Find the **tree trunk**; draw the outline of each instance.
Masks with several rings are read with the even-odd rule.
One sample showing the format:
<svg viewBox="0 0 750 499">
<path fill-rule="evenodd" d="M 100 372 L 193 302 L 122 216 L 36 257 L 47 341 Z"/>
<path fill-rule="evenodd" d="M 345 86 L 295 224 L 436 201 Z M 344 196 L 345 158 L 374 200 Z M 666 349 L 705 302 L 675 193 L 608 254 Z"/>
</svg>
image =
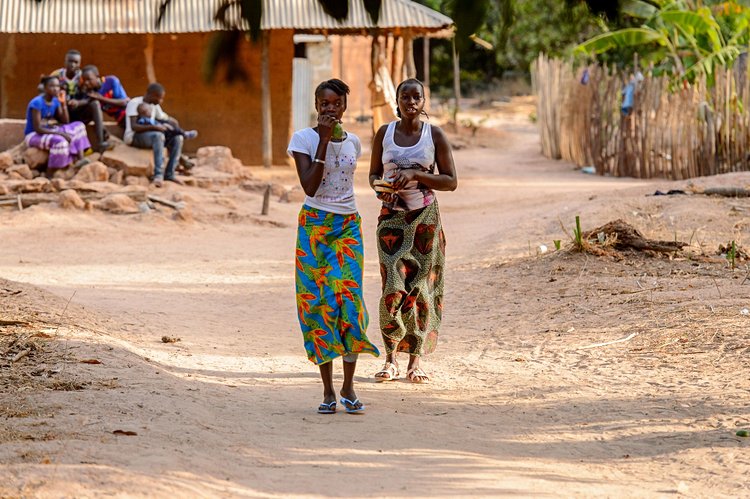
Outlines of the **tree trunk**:
<svg viewBox="0 0 750 499">
<path fill-rule="evenodd" d="M 460 74 L 459 55 L 457 51 L 454 37 L 452 41 L 453 75 L 453 85 L 455 104 L 452 114 L 453 125 L 457 127 L 457 116 L 459 111 L 460 99 L 461 95 L 460 90 Z"/>
<path fill-rule="evenodd" d="M 429 111 L 430 87 L 430 39 L 426 35 L 423 39 L 423 83 L 425 91 L 425 108 Z"/>
<path fill-rule="evenodd" d="M 403 38 L 404 66 L 405 75 L 404 76 L 405 79 L 410 78 L 416 78 L 416 68 L 414 59 L 413 44 L 413 37 L 410 32 L 407 31 Z"/>
<path fill-rule="evenodd" d="M 146 35 L 146 46 L 144 50 L 145 65 L 146 69 L 146 74 L 149 84 L 153 83 L 158 81 L 155 73 L 154 58 L 154 35 L 150 33 Z"/>
<path fill-rule="evenodd" d="M 265 29 L 262 33 L 262 46 L 261 83 L 262 105 L 262 125 L 263 133 L 262 135 L 263 165 L 266 169 L 272 167 L 272 129 L 270 71 L 269 42 L 270 34 Z"/>
</svg>

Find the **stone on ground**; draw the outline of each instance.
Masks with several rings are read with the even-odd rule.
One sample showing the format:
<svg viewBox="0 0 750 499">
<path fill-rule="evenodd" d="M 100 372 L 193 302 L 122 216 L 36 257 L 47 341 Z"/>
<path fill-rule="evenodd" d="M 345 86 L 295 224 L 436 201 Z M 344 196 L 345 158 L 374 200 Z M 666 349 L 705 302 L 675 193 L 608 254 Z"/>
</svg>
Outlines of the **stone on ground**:
<svg viewBox="0 0 750 499">
<path fill-rule="evenodd" d="M 61 208 L 66 209 L 82 209 L 85 207 L 85 203 L 80 197 L 77 191 L 70 189 L 63 191 L 59 193 L 58 203 Z"/>
<path fill-rule="evenodd" d="M 199 148 L 197 152 L 197 167 L 209 168 L 221 172 L 228 173 L 235 176 L 249 176 L 249 173 L 239 159 L 234 158 L 230 148 L 223 146 L 208 146 Z"/>
<path fill-rule="evenodd" d="M 14 164 L 13 157 L 11 153 L 6 151 L 7 152 L 1 152 L 0 155 L 0 171 L 2 171 L 6 169 Z"/>
<path fill-rule="evenodd" d="M 41 166 L 46 165 L 49 157 L 49 152 L 45 150 L 40 149 L 33 147 L 29 147 L 22 154 L 23 158 L 23 162 L 27 164 L 31 169 L 36 169 Z"/>
<path fill-rule="evenodd" d="M 139 176 L 126 176 L 124 180 L 124 185 L 129 186 L 149 186 L 150 182 L 147 177 Z"/>
<path fill-rule="evenodd" d="M 92 207 L 116 214 L 132 214 L 139 213 L 140 211 L 138 203 L 128 196 L 124 194 L 115 193 L 107 196 L 101 200 L 92 203 Z"/>
<path fill-rule="evenodd" d="M 54 191 L 53 185 L 51 184 L 50 180 L 44 177 L 38 177 L 31 180 L 25 180 L 27 179 L 19 180 L 11 179 L 5 182 L 5 185 L 10 192 L 15 193 L 31 193 L 50 192 Z"/>
<path fill-rule="evenodd" d="M 10 167 L 5 171 L 9 174 L 16 173 L 24 179 L 29 180 L 33 179 L 34 175 L 28 165 L 24 164 L 16 165 Z"/>
<path fill-rule="evenodd" d="M 77 173 L 75 169 L 71 167 L 65 167 L 67 168 L 58 169 L 53 173 L 52 177 L 53 181 L 55 179 L 71 180 Z"/>
<path fill-rule="evenodd" d="M 96 161 L 85 165 L 78 170 L 78 172 L 74 175 L 73 180 L 77 180 L 85 183 L 92 182 L 107 182 L 109 179 L 109 173 L 106 165 L 100 161 Z"/>
<path fill-rule="evenodd" d="M 115 169 L 123 171 L 126 176 L 137 176 L 148 177 L 153 175 L 153 151 L 149 149 L 139 149 L 124 145 L 117 144 L 113 150 L 105 152 L 101 159 L 104 164 Z"/>
</svg>

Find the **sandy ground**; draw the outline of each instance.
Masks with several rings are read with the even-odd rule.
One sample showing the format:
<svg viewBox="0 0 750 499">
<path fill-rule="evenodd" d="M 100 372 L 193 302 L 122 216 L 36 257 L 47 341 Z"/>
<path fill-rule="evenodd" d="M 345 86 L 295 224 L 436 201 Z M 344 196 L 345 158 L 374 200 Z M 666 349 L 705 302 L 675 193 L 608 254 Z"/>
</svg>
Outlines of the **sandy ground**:
<svg viewBox="0 0 750 499">
<path fill-rule="evenodd" d="M 167 212 L 118 217 L 99 213 L 71 213 L 40 206 L 19 212 L 0 211 L 0 279 L 0 319 L 22 319 L 28 325 L 0 326 L 0 339 L 20 336 L 38 347 L 14 364 L 7 359 L 17 353 L 6 340 L 0 368 L 0 497 L 327 497 L 649 496 L 737 497 L 750 495 L 750 440 L 735 436 L 736 430 L 750 427 L 749 383 L 750 325 L 750 281 L 746 261 L 734 269 L 715 251 L 722 242 L 747 243 L 750 204 L 747 200 L 690 196 L 648 196 L 655 191 L 687 187 L 687 183 L 594 177 L 540 156 L 536 132 L 525 120 L 496 113 L 491 125 L 503 129 L 455 152 L 460 189 L 439 196 L 448 242 L 445 315 L 439 348 L 425 363 L 432 385 L 378 384 L 371 380 L 382 359 L 362 358 L 358 368 L 358 395 L 368 405 L 365 416 L 315 414 L 322 392 L 316 368 L 305 359 L 294 308 L 292 255 L 298 205 L 273 202 L 269 217 L 259 217 L 260 197 L 232 187 L 210 192 L 179 188 L 195 207 L 195 223 L 174 222 Z M 586 230 L 621 217 L 651 238 L 691 242 L 686 252 L 665 256 L 633 254 L 598 256 L 567 251 L 575 214 Z M 377 204 L 367 188 L 365 161 L 356 180 L 366 236 L 365 297 L 373 319 L 370 337 L 381 345 L 376 318 L 380 284 L 374 238 Z M 695 180 L 695 185 L 748 185 L 750 173 Z M 293 185 L 293 172 L 280 170 L 256 174 Z M 163 344 L 162 335 L 181 339 Z"/>
</svg>

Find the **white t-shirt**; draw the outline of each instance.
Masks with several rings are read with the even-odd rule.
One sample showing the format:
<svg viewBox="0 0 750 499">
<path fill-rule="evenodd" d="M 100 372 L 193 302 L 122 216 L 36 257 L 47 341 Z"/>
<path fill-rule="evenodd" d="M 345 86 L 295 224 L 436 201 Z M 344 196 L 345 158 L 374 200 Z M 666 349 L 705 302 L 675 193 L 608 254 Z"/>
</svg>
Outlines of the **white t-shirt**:
<svg viewBox="0 0 750 499">
<path fill-rule="evenodd" d="M 133 98 L 129 101 L 126 107 L 126 113 L 125 124 L 126 126 L 123 140 L 127 145 L 131 145 L 135 132 L 132 130 L 130 117 L 138 117 L 137 107 L 143 102 L 143 96 Z M 152 104 L 152 111 L 151 118 L 161 121 L 165 121 L 169 119 L 169 117 L 158 104 Z"/>
<path fill-rule="evenodd" d="M 357 160 L 361 155 L 361 144 L 359 139 L 355 134 L 347 132 L 345 139 L 341 142 L 329 142 L 326 153 L 323 177 L 314 197 L 307 196 L 304 203 L 313 208 L 337 214 L 352 214 L 357 212 L 354 194 L 353 183 Z M 306 154 L 313 160 L 320 140 L 318 134 L 313 128 L 305 128 L 294 133 L 287 150 L 290 156 L 295 152 Z"/>
</svg>

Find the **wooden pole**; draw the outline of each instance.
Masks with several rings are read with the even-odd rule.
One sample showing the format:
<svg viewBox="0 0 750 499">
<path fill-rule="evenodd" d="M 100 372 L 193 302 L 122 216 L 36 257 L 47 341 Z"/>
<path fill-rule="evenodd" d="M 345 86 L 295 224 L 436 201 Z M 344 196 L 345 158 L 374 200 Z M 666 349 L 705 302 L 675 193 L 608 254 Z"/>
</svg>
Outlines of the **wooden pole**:
<svg viewBox="0 0 750 499">
<path fill-rule="evenodd" d="M 150 33 L 146 35 L 146 46 L 144 49 L 144 54 L 147 78 L 149 83 L 153 83 L 157 81 L 155 72 L 154 59 L 154 35 Z"/>
<path fill-rule="evenodd" d="M 268 215 L 270 198 L 272 185 L 269 183 L 266 187 L 263 198 L 261 215 Z"/>
<path fill-rule="evenodd" d="M 399 36 L 394 39 L 392 63 L 392 71 L 391 73 L 394 86 L 397 86 L 402 81 L 403 77 L 404 55 L 404 41 L 403 37 Z"/>
<path fill-rule="evenodd" d="M 404 63 L 405 78 L 416 78 L 416 68 L 414 59 L 413 44 L 413 37 L 411 33 L 407 31 L 404 35 L 403 39 Z"/>
<path fill-rule="evenodd" d="M 452 118 L 454 126 L 457 126 L 457 116 L 459 111 L 460 93 L 460 72 L 459 55 L 456 48 L 455 39 L 455 35 L 452 39 L 452 48 L 453 70 L 453 85 L 455 104 L 453 109 Z"/>
<path fill-rule="evenodd" d="M 344 45 L 344 41 L 345 35 L 339 35 L 339 52 L 338 56 L 339 56 L 338 60 L 339 70 L 339 77 L 342 81 L 346 81 L 344 67 L 344 52 L 345 48 Z"/>
<path fill-rule="evenodd" d="M 430 94 L 430 38 L 424 35 L 422 49 L 423 47 L 423 83 L 425 91 L 425 107 L 429 112 Z"/>
<path fill-rule="evenodd" d="M 7 79 L 13 76 L 15 67 L 17 62 L 16 49 L 16 34 L 9 34 L 6 47 L 0 63 L 0 118 L 6 118 L 8 115 L 8 90 Z"/>
<path fill-rule="evenodd" d="M 426 35 L 423 39 L 423 83 L 426 89 L 428 89 L 430 85 L 430 39 Z"/>
<path fill-rule="evenodd" d="M 271 102 L 270 73 L 269 40 L 269 32 L 265 29 L 262 33 L 262 49 L 261 80 L 262 114 L 262 148 L 263 166 L 269 169 L 272 165 L 272 125 Z"/>
</svg>

